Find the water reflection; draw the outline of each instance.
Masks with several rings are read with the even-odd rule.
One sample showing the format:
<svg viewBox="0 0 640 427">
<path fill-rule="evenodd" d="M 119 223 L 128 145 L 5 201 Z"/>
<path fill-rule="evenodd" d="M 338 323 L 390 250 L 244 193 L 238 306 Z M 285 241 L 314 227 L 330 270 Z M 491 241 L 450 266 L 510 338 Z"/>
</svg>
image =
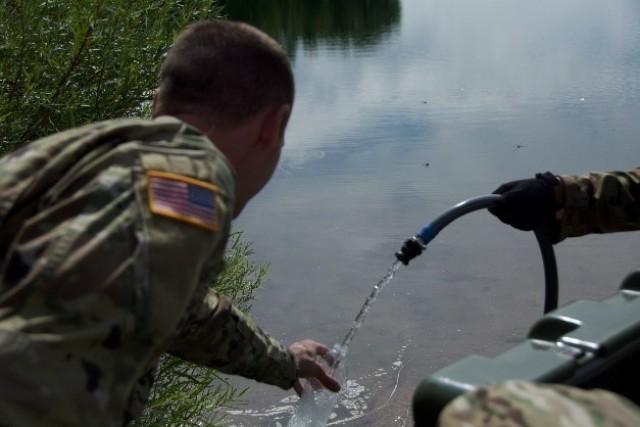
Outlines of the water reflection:
<svg viewBox="0 0 640 427">
<path fill-rule="evenodd" d="M 506 180 L 532 176 L 537 172 L 580 173 L 592 170 L 631 169 L 640 163 L 640 3 L 635 0 L 573 0 L 524 3 L 507 0 L 406 0 L 395 3 L 397 16 L 389 21 L 382 12 L 370 33 L 356 46 L 359 30 L 330 32 L 320 28 L 315 42 L 305 45 L 302 27 L 313 28 L 314 19 L 300 1 L 286 10 L 279 2 L 258 2 L 244 13 L 247 20 L 276 35 L 295 25 L 296 42 L 286 44 L 293 53 L 298 92 L 280 168 L 272 181 L 244 212 L 236 224 L 255 245 L 255 260 L 272 264 L 268 281 L 258 294 L 252 313 L 262 325 L 287 343 L 307 335 L 331 344 L 341 339 L 371 288 L 385 272 L 400 244 L 423 224 L 462 200 L 488 193 Z M 411 266 L 399 270 L 392 285 L 386 288 L 350 348 L 350 376 L 359 386 L 352 409 L 344 407 L 335 424 L 396 426 L 409 419 L 410 396 L 421 376 L 470 353 L 494 355 L 521 339 L 542 311 L 542 267 L 534 236 L 505 227 L 485 212 L 477 212 L 452 223 Z M 638 265 L 638 233 L 579 238 L 556 246 L 560 278 L 560 305 L 577 298 L 601 298 L 610 295 L 627 272 Z M 258 411 L 292 396 L 251 382 L 250 407 Z M 320 2 L 335 11 L 346 4 L 359 4 L 345 20 L 356 24 L 368 6 L 392 7 L 392 2 Z M 236 425 L 257 425 L 255 417 L 238 415 Z"/>
<path fill-rule="evenodd" d="M 294 0 L 265 1 L 260 0 L 222 0 L 221 4 L 230 18 L 253 24 L 281 42 L 291 57 L 295 59 L 299 43 L 307 53 L 321 46 L 339 50 L 342 49 L 361 48 L 373 45 L 390 31 L 394 30 L 399 24 L 401 10 L 399 1 L 395 0 L 372 1 L 368 0 L 338 1 L 334 0 L 316 0 L 312 1 Z"/>
</svg>

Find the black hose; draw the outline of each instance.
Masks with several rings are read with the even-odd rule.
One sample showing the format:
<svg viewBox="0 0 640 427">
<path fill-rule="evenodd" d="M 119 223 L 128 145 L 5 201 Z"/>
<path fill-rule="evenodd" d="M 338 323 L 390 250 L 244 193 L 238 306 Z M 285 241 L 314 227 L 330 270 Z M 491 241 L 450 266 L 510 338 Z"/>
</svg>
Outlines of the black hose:
<svg viewBox="0 0 640 427">
<path fill-rule="evenodd" d="M 542 227 L 534 230 L 534 233 L 538 242 L 542 257 L 545 279 L 545 288 L 544 311 L 545 314 L 557 308 L 558 304 L 558 297 L 559 291 L 557 265 L 550 234 L 546 227 Z"/>
<path fill-rule="evenodd" d="M 428 243 L 445 227 L 454 220 L 466 214 L 479 209 L 490 208 L 498 203 L 501 196 L 492 194 L 469 199 L 457 204 L 440 215 L 431 223 L 424 225 L 417 235 L 405 241 L 400 251 L 395 254 L 397 259 L 406 265 L 414 258 L 422 253 Z M 556 259 L 549 231 L 544 227 L 534 230 L 540 250 L 543 262 L 545 282 L 544 314 L 558 307 L 558 277 Z"/>
</svg>

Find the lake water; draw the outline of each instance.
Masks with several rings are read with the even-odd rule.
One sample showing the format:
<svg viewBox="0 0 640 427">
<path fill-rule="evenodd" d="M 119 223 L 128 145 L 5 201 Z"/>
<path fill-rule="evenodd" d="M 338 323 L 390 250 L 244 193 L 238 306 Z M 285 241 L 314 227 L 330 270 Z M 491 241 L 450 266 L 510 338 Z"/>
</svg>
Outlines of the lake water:
<svg viewBox="0 0 640 427">
<path fill-rule="evenodd" d="M 267 280 L 255 296 L 252 314 L 264 328 L 286 343 L 309 337 L 331 345 L 342 340 L 374 284 L 386 273 L 403 241 L 454 204 L 475 196 L 491 193 L 499 184 L 549 170 L 557 174 L 578 174 L 594 170 L 630 169 L 640 165 L 640 3 L 636 0 L 579 0 L 520 2 L 502 0 L 306 1 L 237 1 L 229 2 L 229 17 L 253 23 L 281 41 L 291 55 L 297 82 L 297 95 L 281 164 L 270 184 L 253 200 L 235 224 L 254 245 L 254 261 L 272 265 Z M 351 344 L 349 358 L 350 398 L 343 403 L 331 425 L 364 426 L 410 426 L 412 392 L 424 376 L 471 353 L 493 356 L 520 342 L 543 309 L 543 269 L 534 234 L 513 230 L 482 210 L 453 221 L 410 266 L 401 268 L 380 296 Z M 599 299 L 614 293 L 625 274 L 640 265 L 638 232 L 573 238 L 556 246 L 560 285 L 560 305 L 576 299 Z M 294 394 L 264 385 L 238 380 L 239 385 L 250 387 L 243 410 L 229 412 L 228 425 L 246 426 L 286 424 Z"/>
</svg>

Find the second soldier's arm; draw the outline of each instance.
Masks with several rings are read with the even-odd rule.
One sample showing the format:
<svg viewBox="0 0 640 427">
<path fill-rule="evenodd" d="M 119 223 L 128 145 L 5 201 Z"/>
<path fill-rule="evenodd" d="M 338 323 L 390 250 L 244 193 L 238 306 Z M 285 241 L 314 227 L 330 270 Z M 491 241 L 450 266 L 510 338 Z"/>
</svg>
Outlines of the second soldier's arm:
<svg viewBox="0 0 640 427">
<path fill-rule="evenodd" d="M 555 176 L 549 173 L 539 174 L 533 179 L 514 181 L 501 185 L 494 193 L 503 195 L 501 203 L 489 210 L 502 221 L 522 230 L 531 230 L 543 226 L 552 231 L 552 241 L 558 242 L 568 237 L 575 237 L 593 233 L 605 233 L 640 229 L 640 167 L 628 172 L 619 171 L 590 173 L 578 176 L 567 175 Z"/>
<path fill-rule="evenodd" d="M 561 226 L 559 240 L 569 237 L 575 237 L 592 233 L 604 233 L 635 230 L 640 229 L 640 167 L 628 172 L 615 171 L 609 172 L 591 173 L 579 176 L 560 176 L 560 187 L 563 198 L 562 208 L 558 214 Z"/>
</svg>

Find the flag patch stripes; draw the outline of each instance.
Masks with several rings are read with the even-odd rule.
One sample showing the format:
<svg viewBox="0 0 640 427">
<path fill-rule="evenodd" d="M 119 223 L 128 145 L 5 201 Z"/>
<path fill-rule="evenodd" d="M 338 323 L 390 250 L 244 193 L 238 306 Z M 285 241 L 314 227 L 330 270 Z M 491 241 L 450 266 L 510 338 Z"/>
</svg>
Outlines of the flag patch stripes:
<svg viewBox="0 0 640 427">
<path fill-rule="evenodd" d="M 218 231 L 218 222 L 216 204 L 216 196 L 218 189 L 215 185 L 188 177 L 172 173 L 157 171 L 147 171 L 149 208 L 152 213 L 188 223 L 213 231 Z"/>
</svg>

